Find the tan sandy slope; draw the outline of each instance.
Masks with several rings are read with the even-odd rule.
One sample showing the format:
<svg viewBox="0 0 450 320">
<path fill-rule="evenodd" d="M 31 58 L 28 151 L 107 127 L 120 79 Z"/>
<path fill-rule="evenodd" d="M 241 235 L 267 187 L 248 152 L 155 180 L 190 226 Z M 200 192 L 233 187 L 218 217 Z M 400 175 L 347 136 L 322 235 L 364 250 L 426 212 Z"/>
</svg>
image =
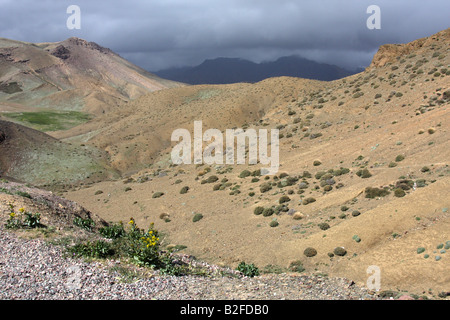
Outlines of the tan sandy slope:
<svg viewBox="0 0 450 320">
<path fill-rule="evenodd" d="M 408 290 L 421 293 L 430 289 L 434 292 L 449 291 L 450 279 L 450 222 L 449 218 L 450 156 L 449 127 L 450 85 L 450 29 L 409 44 L 383 46 L 368 69 L 356 75 L 329 83 L 291 78 L 273 78 L 255 84 L 209 85 L 174 88 L 146 94 L 82 125 L 53 135 L 75 145 L 83 145 L 106 150 L 112 167 L 122 173 L 122 178 L 73 188 L 63 194 L 108 221 L 127 221 L 132 216 L 143 229 L 152 222 L 166 234 L 165 244 L 186 245 L 185 252 L 214 263 L 236 266 L 240 262 L 254 263 L 261 268 L 277 266 L 286 269 L 292 261 L 300 260 L 307 272 L 319 272 L 334 276 L 345 276 L 365 286 L 368 266 L 377 266 L 380 271 L 381 289 Z M 276 176 L 258 176 L 256 170 L 262 165 L 187 165 L 173 166 L 170 161 L 170 152 L 175 144 L 170 141 L 171 132 L 179 128 L 192 129 L 194 120 L 202 120 L 204 128 L 229 129 L 233 128 L 280 129 L 280 170 Z M 276 210 L 271 216 L 253 214 L 258 206 Z M 368 198 L 372 192 L 368 188 L 385 189 L 389 193 Z M 308 248 L 314 248 L 318 254 L 309 258 L 303 253 Z M 344 257 L 332 253 L 338 246 L 346 249 Z M 239 177 L 246 168 L 255 176 Z M 196 212 L 204 215 L 200 221 L 192 222 Z M 155 192 L 163 192 L 162 196 L 154 198 Z M 179 193 L 186 185 L 188 193 Z M 280 207 L 279 199 L 288 200 Z M 278 226 L 269 226 L 276 219 Z M 271 190 L 264 190 L 269 182 Z M 422 246 L 426 251 L 417 253 Z"/>
</svg>

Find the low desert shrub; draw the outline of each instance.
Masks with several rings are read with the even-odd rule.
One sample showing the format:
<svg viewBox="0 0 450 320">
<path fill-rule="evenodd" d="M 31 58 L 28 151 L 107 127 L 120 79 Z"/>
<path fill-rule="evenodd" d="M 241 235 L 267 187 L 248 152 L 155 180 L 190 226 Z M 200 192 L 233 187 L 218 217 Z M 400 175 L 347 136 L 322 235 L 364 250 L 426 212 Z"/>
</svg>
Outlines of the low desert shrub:
<svg viewBox="0 0 450 320">
<path fill-rule="evenodd" d="M 364 169 L 362 169 L 356 172 L 356 175 L 360 177 L 361 178 L 370 178 L 372 175 L 368 169 L 366 168 Z"/>
<path fill-rule="evenodd" d="M 254 210 L 254 214 L 257 215 L 261 215 L 263 213 L 264 209 L 264 207 L 260 206 L 256 207 Z"/>
<path fill-rule="evenodd" d="M 152 198 L 159 198 L 164 195 L 164 192 L 155 192 L 152 196 Z"/>
<path fill-rule="evenodd" d="M 196 213 L 193 218 L 192 220 L 194 223 L 197 222 L 203 218 L 203 215 L 199 213 Z"/>
<path fill-rule="evenodd" d="M 186 194 L 188 192 L 189 188 L 189 186 L 185 186 L 180 190 L 180 194 Z"/>
<path fill-rule="evenodd" d="M 305 199 L 302 201 L 303 206 L 304 205 L 306 205 L 312 203 L 316 201 L 316 199 L 312 197 L 309 197 Z"/>
<path fill-rule="evenodd" d="M 311 247 L 309 247 L 304 250 L 304 255 L 307 257 L 312 257 L 317 255 L 317 250 Z"/>
<path fill-rule="evenodd" d="M 387 196 L 387 195 L 391 193 L 387 190 L 383 188 L 371 187 L 367 187 L 365 190 L 365 197 L 373 199 L 374 198 Z"/>
<path fill-rule="evenodd" d="M 336 247 L 333 252 L 335 255 L 340 256 L 344 256 L 348 253 L 347 252 L 343 247 Z"/>
</svg>

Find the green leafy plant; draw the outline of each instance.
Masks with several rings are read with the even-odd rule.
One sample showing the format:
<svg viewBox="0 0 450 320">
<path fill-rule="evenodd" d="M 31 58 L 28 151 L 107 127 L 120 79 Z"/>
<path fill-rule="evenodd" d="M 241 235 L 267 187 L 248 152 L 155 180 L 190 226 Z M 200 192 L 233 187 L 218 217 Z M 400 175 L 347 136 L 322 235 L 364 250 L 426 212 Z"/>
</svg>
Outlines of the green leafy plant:
<svg viewBox="0 0 450 320">
<path fill-rule="evenodd" d="M 122 222 L 116 224 L 112 224 L 108 226 L 103 227 L 99 229 L 99 233 L 106 238 L 111 239 L 116 239 L 122 237 L 126 235 L 125 229 Z"/>
<path fill-rule="evenodd" d="M 155 267 L 159 265 L 159 254 L 160 240 L 158 231 L 154 229 L 154 225 L 152 222 L 146 232 L 142 229 L 138 228 L 133 218 L 131 218 L 129 222 L 130 230 L 127 236 L 127 253 L 134 263 L 140 266 Z"/>
<path fill-rule="evenodd" d="M 244 276 L 251 277 L 259 276 L 260 274 L 259 269 L 253 264 L 248 264 L 243 261 L 238 265 L 238 266 L 236 270 L 242 273 Z"/>
<path fill-rule="evenodd" d="M 75 244 L 74 246 L 68 248 L 68 251 L 72 256 L 77 257 L 100 258 L 103 259 L 113 255 L 114 251 L 109 243 L 102 240 L 98 240 L 96 241 L 89 241 L 82 243 Z"/>
<path fill-rule="evenodd" d="M 37 213 L 33 214 L 28 212 L 24 212 L 24 217 L 25 215 L 24 221 L 23 223 L 25 227 L 30 228 L 36 228 L 41 226 L 40 221 L 40 213 Z"/>
<path fill-rule="evenodd" d="M 75 217 L 73 221 L 74 225 L 89 231 L 92 231 L 95 225 L 95 222 L 90 218 L 86 218 L 86 219 L 79 217 Z"/>
<path fill-rule="evenodd" d="M 10 209 L 9 217 L 4 226 L 8 229 L 15 229 L 26 228 L 31 229 L 35 228 L 46 227 L 40 223 L 41 216 L 39 212 L 34 214 L 27 211 L 23 208 L 20 208 L 16 213 L 14 205 L 10 203 L 9 205 Z"/>
</svg>

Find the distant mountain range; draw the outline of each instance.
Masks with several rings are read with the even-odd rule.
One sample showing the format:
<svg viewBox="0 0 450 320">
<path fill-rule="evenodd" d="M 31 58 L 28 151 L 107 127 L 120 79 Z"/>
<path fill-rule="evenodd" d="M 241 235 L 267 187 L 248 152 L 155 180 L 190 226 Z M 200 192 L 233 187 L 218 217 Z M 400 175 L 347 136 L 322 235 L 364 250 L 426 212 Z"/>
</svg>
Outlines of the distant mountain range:
<svg viewBox="0 0 450 320">
<path fill-rule="evenodd" d="M 243 59 L 237 58 L 219 58 L 206 60 L 199 65 L 190 67 L 183 67 L 164 69 L 153 73 L 165 79 L 191 84 L 225 84 L 243 82 L 247 82 L 254 83 L 272 77 L 286 76 L 317 80 L 330 81 L 342 78 L 363 71 L 361 70 L 350 71 L 335 65 L 320 63 L 297 56 L 287 56 L 279 58 L 275 61 L 258 63 Z"/>
</svg>

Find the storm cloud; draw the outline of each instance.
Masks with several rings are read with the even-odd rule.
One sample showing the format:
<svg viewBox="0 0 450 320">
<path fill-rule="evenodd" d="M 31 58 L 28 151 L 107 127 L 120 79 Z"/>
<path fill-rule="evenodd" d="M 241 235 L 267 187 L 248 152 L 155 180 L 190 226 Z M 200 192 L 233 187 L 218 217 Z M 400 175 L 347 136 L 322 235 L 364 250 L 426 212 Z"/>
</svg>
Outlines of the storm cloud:
<svg viewBox="0 0 450 320">
<path fill-rule="evenodd" d="M 109 48 L 136 64 L 151 71 L 169 67 L 199 64 L 206 59 L 221 57 L 245 58 L 257 62 L 276 59 L 281 56 L 296 54 L 321 62 L 333 63 L 348 68 L 367 66 L 380 45 L 387 43 L 403 43 L 433 34 L 449 27 L 448 18 L 450 4 L 448 0 L 417 1 L 413 0 L 380 1 L 350 0 L 316 0 L 312 1 L 270 0 L 155 0 L 149 1 L 131 0 L 127 1 L 109 0 L 92 1 L 60 0 L 0 0 L 0 37 L 30 42 L 47 42 L 60 41 L 73 36 L 92 41 Z M 381 30 L 368 30 L 366 23 L 370 15 L 366 12 L 369 5 L 378 5 L 381 10 Z M 70 15 L 66 11 L 69 5 L 77 5 L 81 10 L 81 29 L 69 30 L 65 24 Z"/>
</svg>

